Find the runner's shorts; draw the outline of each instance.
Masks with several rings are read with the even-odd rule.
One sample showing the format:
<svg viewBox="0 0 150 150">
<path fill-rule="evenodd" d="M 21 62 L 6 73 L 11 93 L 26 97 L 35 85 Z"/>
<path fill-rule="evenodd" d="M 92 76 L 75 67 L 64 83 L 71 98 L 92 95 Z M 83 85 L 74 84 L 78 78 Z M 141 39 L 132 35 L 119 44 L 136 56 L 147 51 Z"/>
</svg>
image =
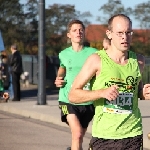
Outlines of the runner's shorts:
<svg viewBox="0 0 150 150">
<path fill-rule="evenodd" d="M 59 107 L 61 110 L 61 118 L 62 122 L 66 122 L 68 125 L 66 117 L 69 114 L 75 114 L 79 120 L 81 125 L 83 128 L 87 128 L 89 123 L 92 119 L 94 115 L 95 111 L 95 108 L 93 104 L 89 105 L 75 105 L 68 103 L 60 102 L 59 100 Z"/>
<path fill-rule="evenodd" d="M 135 137 L 131 137 L 122 139 L 105 139 L 92 137 L 91 142 L 90 140 L 90 145 L 88 150 L 143 150 L 143 135 L 139 135 Z"/>
</svg>

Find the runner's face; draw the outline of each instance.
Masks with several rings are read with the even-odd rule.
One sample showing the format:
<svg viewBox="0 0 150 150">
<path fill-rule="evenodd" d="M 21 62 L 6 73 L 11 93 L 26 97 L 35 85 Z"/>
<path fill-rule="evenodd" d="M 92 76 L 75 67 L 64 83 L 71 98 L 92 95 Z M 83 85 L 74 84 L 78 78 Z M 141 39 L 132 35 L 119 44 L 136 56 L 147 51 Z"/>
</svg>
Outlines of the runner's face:
<svg viewBox="0 0 150 150">
<path fill-rule="evenodd" d="M 132 27 L 129 21 L 126 19 L 119 17 L 115 17 L 117 18 L 114 18 L 112 25 L 112 29 L 111 33 L 112 43 L 116 49 L 118 49 L 120 51 L 125 51 L 129 50 L 132 39 Z"/>
<path fill-rule="evenodd" d="M 68 34 L 67 32 L 67 37 L 70 38 L 71 42 L 74 43 L 82 43 L 84 40 L 84 30 L 81 24 L 74 24 L 70 27 L 72 28 L 70 30 Z"/>
</svg>

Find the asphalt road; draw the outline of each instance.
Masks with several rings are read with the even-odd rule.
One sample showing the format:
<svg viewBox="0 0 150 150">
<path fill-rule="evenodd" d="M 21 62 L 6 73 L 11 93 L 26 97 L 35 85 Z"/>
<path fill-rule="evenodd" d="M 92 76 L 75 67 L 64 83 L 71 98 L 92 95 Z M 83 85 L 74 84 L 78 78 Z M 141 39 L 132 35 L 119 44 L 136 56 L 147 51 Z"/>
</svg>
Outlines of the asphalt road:
<svg viewBox="0 0 150 150">
<path fill-rule="evenodd" d="M 1 132 L 0 141 L 0 150 L 8 150 L 6 149 L 13 150 L 48 150 L 65 150 L 67 146 L 69 146 L 71 142 L 70 132 L 68 128 L 67 128 L 49 123 L 37 121 L 19 116 L 12 116 L 12 114 L 5 114 L 8 117 L 4 118 L 0 116 L 0 134 Z M 140 101 L 139 103 L 142 112 L 142 116 L 144 132 L 145 137 L 143 138 L 147 138 L 147 134 L 149 131 L 149 120 L 150 116 L 149 111 L 149 106 L 150 106 L 148 101 Z M 31 89 L 31 87 L 27 88 L 22 88 L 21 93 L 22 97 L 21 101 L 30 101 L 30 97 L 33 100 L 37 100 L 37 86 L 33 85 Z M 58 90 L 54 90 L 47 88 L 46 91 L 47 96 L 49 101 L 54 103 L 58 98 Z M 84 150 L 87 150 L 88 144 L 91 137 L 91 134 L 86 134 L 86 138 L 84 138 Z M 42 130 L 37 127 L 35 127 L 35 128 L 31 126 L 31 123 L 35 125 L 37 124 L 43 126 L 47 127 L 48 134 L 47 136 L 46 132 L 47 134 L 46 129 Z M 149 147 L 149 141 L 145 141 L 147 146 L 145 147 Z M 10 129 L 15 132 L 10 133 L 12 132 L 7 131 L 8 129 Z M 34 133 L 30 135 L 30 131 Z M 26 142 L 25 143 L 21 140 L 19 139 L 24 139 L 22 140 Z M 5 113 L 0 112 L 0 114 L 2 113 L 3 115 Z M 22 127 L 24 132 L 21 131 Z M 18 148 L 19 144 L 21 148 Z M 27 125 L 27 122 L 31 122 L 29 123 Z M 20 137 L 18 138 L 14 139 L 16 138 L 14 137 Z M 19 129 L 19 133 L 18 134 L 18 129 Z M 17 123 L 21 123 L 21 125 Z M 37 130 L 39 131 L 35 131 L 35 129 Z M 52 115 L 54 115 L 53 112 Z M 2 137 L 4 136 L 5 138 Z M 8 140 L 11 139 L 10 141 Z M 33 141 L 36 140 L 35 142 Z M 15 142 L 10 142 L 13 141 Z"/>
<path fill-rule="evenodd" d="M 71 141 L 71 136 L 68 127 L 62 127 L 49 123 L 43 122 L 28 118 L 17 115 L 15 115 L 1 111 L 0 112 L 0 150 L 66 150 L 66 148 L 70 145 Z M 83 143 L 84 150 L 88 150 L 88 144 L 90 139 L 90 135 L 87 134 L 85 138 L 84 139 L 84 145 Z"/>
</svg>

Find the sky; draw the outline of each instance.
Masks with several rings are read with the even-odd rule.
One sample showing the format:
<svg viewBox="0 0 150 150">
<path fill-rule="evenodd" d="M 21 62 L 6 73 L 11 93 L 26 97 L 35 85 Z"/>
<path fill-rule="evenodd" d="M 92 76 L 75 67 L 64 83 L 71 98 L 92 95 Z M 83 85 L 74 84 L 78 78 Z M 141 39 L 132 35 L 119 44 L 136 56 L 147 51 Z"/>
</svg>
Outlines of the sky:
<svg viewBox="0 0 150 150">
<path fill-rule="evenodd" d="M 75 9 L 78 11 L 83 12 L 90 11 L 93 17 L 91 17 L 88 19 L 91 23 L 92 24 L 100 24 L 100 22 L 96 21 L 97 16 L 101 16 L 99 9 L 102 5 L 107 3 L 109 1 L 107 0 L 87 0 L 89 1 L 85 0 L 74 0 L 76 1 L 72 0 L 45 0 L 45 6 L 48 7 L 49 5 L 58 4 L 66 4 L 75 5 Z M 147 0 L 121 0 L 121 1 L 125 8 L 129 7 L 133 8 L 138 4 L 143 3 L 149 1 Z M 138 25 L 138 23 L 132 18 L 131 17 L 133 24 L 133 28 L 139 28 Z M 20 0 L 21 3 L 23 3 L 27 0 Z"/>
</svg>

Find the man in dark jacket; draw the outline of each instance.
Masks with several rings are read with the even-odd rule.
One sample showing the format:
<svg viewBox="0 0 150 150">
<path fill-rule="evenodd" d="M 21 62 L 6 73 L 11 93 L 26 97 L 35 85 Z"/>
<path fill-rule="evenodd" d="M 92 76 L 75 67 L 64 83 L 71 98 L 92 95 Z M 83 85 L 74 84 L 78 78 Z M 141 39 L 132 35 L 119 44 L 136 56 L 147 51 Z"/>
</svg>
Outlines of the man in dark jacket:
<svg viewBox="0 0 150 150">
<path fill-rule="evenodd" d="M 17 51 L 17 47 L 14 43 L 12 46 L 11 44 L 11 50 L 12 54 L 10 60 L 11 71 L 12 77 L 12 87 L 13 85 L 14 99 L 13 97 L 12 101 L 20 101 L 20 75 L 21 75 L 23 71 L 22 64 L 22 58 L 18 50 Z"/>
</svg>

